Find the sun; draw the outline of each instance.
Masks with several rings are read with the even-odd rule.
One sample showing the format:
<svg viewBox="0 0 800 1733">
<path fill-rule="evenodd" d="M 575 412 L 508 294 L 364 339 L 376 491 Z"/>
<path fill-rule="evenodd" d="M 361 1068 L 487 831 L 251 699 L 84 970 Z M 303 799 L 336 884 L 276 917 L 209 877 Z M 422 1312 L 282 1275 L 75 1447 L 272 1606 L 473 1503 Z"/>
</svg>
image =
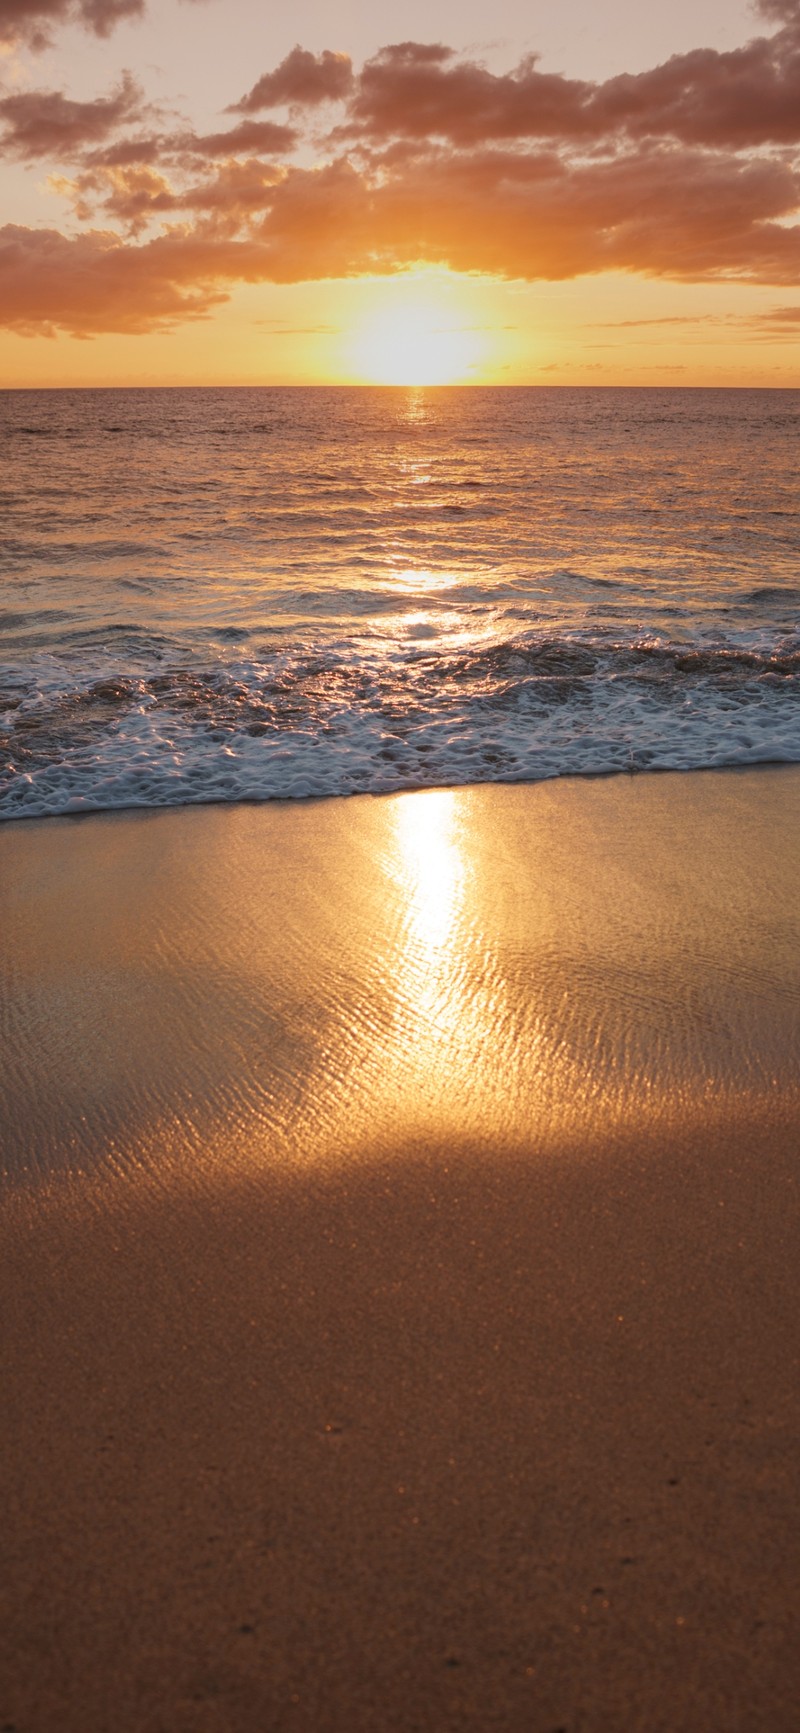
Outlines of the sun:
<svg viewBox="0 0 800 1733">
<path fill-rule="evenodd" d="M 479 333 L 454 321 L 453 314 L 431 297 L 416 294 L 385 306 L 362 323 L 352 342 L 353 368 L 359 379 L 372 384 L 423 386 L 458 383 L 473 375 L 480 362 L 482 346 Z"/>
</svg>

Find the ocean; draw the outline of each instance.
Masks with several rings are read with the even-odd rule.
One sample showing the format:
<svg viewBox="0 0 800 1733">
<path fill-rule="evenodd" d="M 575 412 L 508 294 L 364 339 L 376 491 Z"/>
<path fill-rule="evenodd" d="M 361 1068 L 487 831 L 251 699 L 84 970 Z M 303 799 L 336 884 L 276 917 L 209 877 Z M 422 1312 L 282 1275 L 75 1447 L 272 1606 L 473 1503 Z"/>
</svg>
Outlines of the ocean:
<svg viewBox="0 0 800 1733">
<path fill-rule="evenodd" d="M 800 391 L 516 388 L 174 389 L 0 392 L 0 815 L 3 819 L 204 802 L 261 801 L 604 773 L 800 762 L 800 525 L 797 518 Z"/>
</svg>

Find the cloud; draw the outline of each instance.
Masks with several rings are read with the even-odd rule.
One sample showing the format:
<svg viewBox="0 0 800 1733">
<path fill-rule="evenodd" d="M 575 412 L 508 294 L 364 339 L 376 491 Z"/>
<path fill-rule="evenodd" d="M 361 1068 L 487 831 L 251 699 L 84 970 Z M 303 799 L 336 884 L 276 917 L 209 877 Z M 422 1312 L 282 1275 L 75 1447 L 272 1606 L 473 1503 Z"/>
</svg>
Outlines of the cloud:
<svg viewBox="0 0 800 1733">
<path fill-rule="evenodd" d="M 25 45 L 39 52 L 51 43 L 53 26 L 77 22 L 98 36 L 106 37 L 122 20 L 144 16 L 145 0 L 0 0 L 0 42 Z"/>
<path fill-rule="evenodd" d="M 232 157 L 243 151 L 250 153 L 265 152 L 272 156 L 286 153 L 293 149 L 300 136 L 296 128 L 269 121 L 245 120 L 235 127 L 218 133 L 192 137 L 190 144 L 184 143 L 184 147 L 199 155 L 210 157 Z"/>
<path fill-rule="evenodd" d="M 800 0 L 756 0 L 755 10 L 770 21 L 795 23 L 800 21 Z"/>
<path fill-rule="evenodd" d="M 324 102 L 341 100 L 349 94 L 353 80 L 352 65 L 349 55 L 326 50 L 317 56 L 297 45 L 274 71 L 263 75 L 252 88 L 230 111 L 248 113 L 286 104 L 292 106 L 314 106 Z"/>
<path fill-rule="evenodd" d="M 73 179 L 57 176 L 50 177 L 50 189 L 68 198 L 78 222 L 91 223 L 98 209 L 102 209 L 105 216 L 121 223 L 133 237 L 141 234 L 152 218 L 174 212 L 180 202 L 166 177 L 148 165 L 136 164 L 86 172 Z"/>
<path fill-rule="evenodd" d="M 753 148 L 768 144 L 800 143 L 800 0 L 761 0 L 761 15 L 783 26 L 774 36 L 759 36 L 741 48 L 724 52 L 704 48 L 673 57 L 661 65 L 639 74 L 622 74 L 599 83 L 540 72 L 536 55 L 527 56 L 509 73 L 497 74 L 443 44 L 406 41 L 383 48 L 355 74 L 348 56 L 325 50 L 319 57 L 297 46 L 274 71 L 265 73 L 234 109 L 247 113 L 283 104 L 306 107 L 328 100 L 346 104 L 344 118 L 334 137 L 375 146 L 402 139 L 447 142 L 458 148 L 509 140 L 568 143 L 589 148 L 659 138 L 712 147 Z"/>
<path fill-rule="evenodd" d="M 108 37 L 121 22 L 143 18 L 146 10 L 146 0 L 0 0 L 0 44 L 19 45 L 40 52 L 52 44 L 54 27 L 77 24 L 101 38 Z"/>
<path fill-rule="evenodd" d="M 739 149 L 800 141 L 800 9 L 784 6 L 780 14 L 788 23 L 773 37 L 759 37 L 738 50 L 723 52 L 705 48 L 674 57 L 652 70 L 593 83 L 538 71 L 537 56 L 528 56 L 510 73 L 496 74 L 475 61 L 457 58 L 448 48 L 408 43 L 384 49 L 366 63 L 356 81 L 339 136 L 375 144 L 400 138 L 446 141 L 458 147 L 511 140 L 567 143 L 589 147 L 652 139 Z"/>
<path fill-rule="evenodd" d="M 439 43 L 391 43 L 355 71 L 347 55 L 295 49 L 233 108 L 239 120 L 218 133 L 163 129 L 130 76 L 94 102 L 72 102 L 63 92 L 25 91 L 0 98 L 3 149 L 22 159 L 52 158 L 59 166 L 49 185 L 65 195 L 83 232 L 72 238 L 51 230 L 5 229 L 0 260 L 0 321 L 18 330 L 145 331 L 206 314 L 240 281 L 290 282 L 398 271 L 423 262 L 508 278 L 557 281 L 608 270 L 692 282 L 716 280 L 794 286 L 800 275 L 800 0 L 762 0 L 761 14 L 779 28 L 734 51 L 696 50 L 646 72 L 595 83 L 542 73 L 534 56 L 499 74 Z M 321 140 L 317 106 L 335 98 L 341 106 L 336 128 Z M 254 118 L 257 110 L 284 104 L 292 123 Z M 313 145 L 316 159 L 290 160 L 295 145 Z"/>
<path fill-rule="evenodd" d="M 720 277 L 793 282 L 800 266 L 800 234 L 779 221 L 798 201 L 797 179 L 785 165 L 761 162 L 734 163 L 699 152 L 654 149 L 631 158 L 566 165 L 551 154 L 521 158 L 512 152 L 478 151 L 455 156 L 443 151 L 377 181 L 343 160 L 314 171 L 292 169 L 270 190 L 268 207 L 258 233 L 271 252 L 271 275 L 281 281 L 401 268 L 419 260 L 510 277 L 561 280 L 594 271 L 627 270 L 691 281 Z"/>
<path fill-rule="evenodd" d="M 44 157 L 70 158 L 110 136 L 122 125 L 138 119 L 143 111 L 143 93 L 129 73 L 125 73 L 111 95 L 84 102 L 70 100 L 60 91 L 37 90 L 16 92 L 0 99 L 0 153 L 23 160 L 32 160 Z"/>
<path fill-rule="evenodd" d="M 58 329 L 80 337 L 112 332 L 133 334 L 153 330 L 173 329 L 176 324 L 206 316 L 226 296 L 219 284 L 260 279 L 263 265 L 258 246 L 206 240 L 186 234 L 162 237 L 141 246 L 127 246 L 112 232 L 91 231 L 70 239 L 52 229 L 32 230 L 12 224 L 0 229 L 0 315 L 5 326 L 24 334 L 54 334 Z"/>
<path fill-rule="evenodd" d="M 618 129 L 630 138 L 671 137 L 683 142 L 738 149 L 800 142 L 800 37 L 794 28 L 783 30 L 774 38 L 758 38 L 741 49 L 723 53 L 703 49 L 677 56 L 652 71 L 633 76 L 621 75 L 597 87 L 588 108 L 601 131 Z"/>
<path fill-rule="evenodd" d="M 174 213 L 192 214 L 203 219 L 204 232 L 234 238 L 244 230 L 251 234 L 263 218 L 274 188 L 286 173 L 282 167 L 258 158 L 229 160 L 215 165 L 212 173 L 180 184 L 146 163 L 113 164 L 90 168 L 73 177 L 50 176 L 50 187 L 68 199 L 79 222 L 89 223 L 100 211 L 105 219 L 119 222 L 133 237 L 141 234 L 153 219 Z"/>
<path fill-rule="evenodd" d="M 707 314 L 670 315 L 657 317 L 634 318 L 600 321 L 595 322 L 588 328 L 595 329 L 634 329 L 644 327 L 683 326 L 696 326 L 702 324 L 717 324 L 726 322 L 729 315 Z"/>
<path fill-rule="evenodd" d="M 793 335 L 793 328 L 798 326 L 798 333 L 800 337 L 800 304 L 773 308 L 761 314 L 754 316 L 750 322 L 780 329 L 789 328 Z"/>
<path fill-rule="evenodd" d="M 519 138 L 573 137 L 590 131 L 581 113 L 593 88 L 584 82 L 538 73 L 534 56 L 524 61 L 512 74 L 496 75 L 475 62 L 457 59 L 450 48 L 405 42 L 384 49 L 365 64 L 358 79 L 340 136 L 365 138 L 374 143 L 399 138 L 442 140 L 461 146 Z"/>
<path fill-rule="evenodd" d="M 244 152 L 251 156 L 265 152 L 271 157 L 285 155 L 293 149 L 300 136 L 296 128 L 268 121 L 260 122 L 248 120 L 220 132 L 200 135 L 188 130 L 157 134 L 139 134 L 122 138 L 94 149 L 78 149 L 70 153 L 70 160 L 83 163 L 88 170 L 158 164 L 165 168 L 182 167 L 196 174 L 199 164 L 234 159 Z"/>
<path fill-rule="evenodd" d="M 799 192 L 787 166 L 755 160 L 737 164 L 702 152 L 653 150 L 630 159 L 566 166 L 551 154 L 521 160 L 512 152 L 441 153 L 380 181 L 341 158 L 314 170 L 234 161 L 178 192 L 152 169 L 106 171 L 101 189 L 107 208 L 136 231 L 154 210 L 184 216 L 183 224 L 164 235 L 133 246 L 111 231 L 93 231 L 70 240 L 54 231 L 6 229 L 0 237 L 0 321 L 18 330 L 61 328 L 73 332 L 159 329 L 181 317 L 199 317 L 240 281 L 286 282 L 399 270 L 422 261 L 515 278 L 561 280 L 597 271 L 630 271 L 688 281 L 719 279 L 794 284 L 800 272 L 800 233 L 779 221 Z"/>
<path fill-rule="evenodd" d="M 16 92 L 0 98 L 0 156 L 31 162 L 40 158 L 83 163 L 89 168 L 120 168 L 132 165 L 183 164 L 234 158 L 243 152 L 282 155 L 292 150 L 300 137 L 296 128 L 270 121 L 243 120 L 238 126 L 200 136 L 188 130 L 165 133 L 113 136 L 153 112 L 144 102 L 142 89 L 127 71 L 110 95 L 82 102 L 69 99 L 62 91 L 40 90 Z"/>
<path fill-rule="evenodd" d="M 161 161 L 165 154 L 165 135 L 151 134 L 138 134 L 95 149 L 79 151 L 70 160 L 82 160 L 90 165 L 113 166 L 123 166 L 135 164 L 151 164 Z"/>
</svg>

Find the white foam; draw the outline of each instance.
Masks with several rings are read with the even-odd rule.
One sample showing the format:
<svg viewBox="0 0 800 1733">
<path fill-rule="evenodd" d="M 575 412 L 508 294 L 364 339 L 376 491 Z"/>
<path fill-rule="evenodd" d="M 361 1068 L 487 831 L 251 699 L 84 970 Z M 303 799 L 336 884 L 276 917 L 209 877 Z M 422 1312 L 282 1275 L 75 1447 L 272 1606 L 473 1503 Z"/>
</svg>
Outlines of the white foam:
<svg viewBox="0 0 800 1733">
<path fill-rule="evenodd" d="M 548 681 L 522 680 L 517 691 L 507 682 L 461 699 L 443 693 L 440 705 L 399 704 L 402 682 L 394 685 L 395 715 L 374 682 L 365 679 L 362 700 L 301 707 L 301 688 L 293 694 L 298 713 L 253 736 L 225 709 L 221 727 L 146 695 L 88 741 L 8 778 L 0 794 L 0 816 L 7 818 L 216 801 L 290 799 L 498 781 L 537 780 L 562 775 L 590 775 L 646 769 L 689 769 L 774 762 L 800 763 L 800 706 L 793 679 L 727 687 L 707 678 L 649 684 L 603 670 L 573 681 L 566 694 L 549 699 Z M 239 694 L 258 690 L 258 681 L 244 681 L 237 669 Z"/>
</svg>

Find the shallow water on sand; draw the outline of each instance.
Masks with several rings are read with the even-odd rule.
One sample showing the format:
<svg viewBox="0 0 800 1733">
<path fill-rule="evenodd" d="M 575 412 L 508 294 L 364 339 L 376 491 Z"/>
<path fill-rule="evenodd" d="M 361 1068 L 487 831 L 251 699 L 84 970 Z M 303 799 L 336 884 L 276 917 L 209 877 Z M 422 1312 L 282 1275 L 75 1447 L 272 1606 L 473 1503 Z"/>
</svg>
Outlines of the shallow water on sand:
<svg viewBox="0 0 800 1733">
<path fill-rule="evenodd" d="M 381 799 L 200 810 L 5 827 L 0 834 L 0 1022 L 5 1034 L 0 1092 L 0 1172 L 14 1185 L 82 1174 L 81 1186 L 107 1175 L 163 1184 L 171 1173 L 196 1186 L 213 1177 L 334 1170 L 423 1143 L 454 1152 L 470 1145 L 532 1157 L 602 1146 L 615 1133 L 651 1142 L 705 1135 L 713 1125 L 797 1127 L 800 1117 L 797 1068 L 800 1010 L 800 770 L 607 779 L 416 793 Z"/>
</svg>

